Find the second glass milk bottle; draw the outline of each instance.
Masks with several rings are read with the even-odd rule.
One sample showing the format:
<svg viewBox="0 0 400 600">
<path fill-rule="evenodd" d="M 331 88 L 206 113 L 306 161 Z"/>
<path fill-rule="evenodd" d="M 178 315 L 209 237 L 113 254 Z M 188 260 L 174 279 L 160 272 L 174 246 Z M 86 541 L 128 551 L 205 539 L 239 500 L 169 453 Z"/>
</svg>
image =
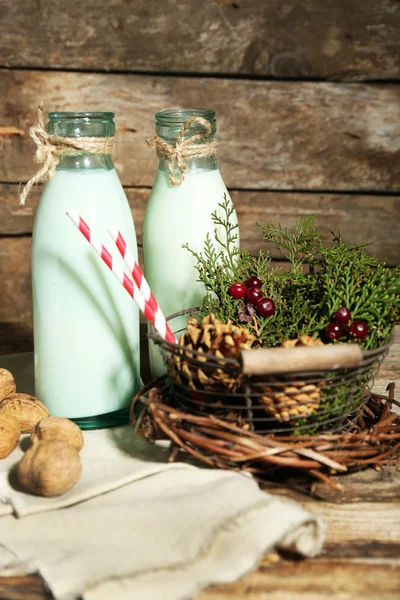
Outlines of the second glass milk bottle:
<svg viewBox="0 0 400 600">
<path fill-rule="evenodd" d="M 103 150 L 68 150 L 63 152 L 58 165 L 42 194 L 35 218 L 32 248 L 32 268 L 36 396 L 48 407 L 50 414 L 74 419 L 83 428 L 107 427 L 120 422 L 139 386 L 140 379 L 139 340 L 139 316 L 137 306 L 68 218 L 65 212 L 74 208 L 90 226 L 101 242 L 110 249 L 115 260 L 123 262 L 106 230 L 114 224 L 119 228 L 137 260 L 136 236 L 131 211 L 105 142 Z M 79 138 L 81 146 L 114 137 L 114 113 L 49 113 L 49 135 L 70 140 Z"/>
<path fill-rule="evenodd" d="M 212 212 L 220 210 L 218 205 L 224 201 L 224 195 L 230 198 L 218 167 L 214 136 L 216 132 L 216 116 L 213 110 L 201 108 L 165 110 L 156 114 L 156 137 L 149 140 L 149 145 L 155 144 L 159 158 L 159 167 L 146 210 L 143 228 L 143 237 L 145 276 L 163 312 L 167 316 L 185 309 L 201 305 L 206 292 L 203 284 L 197 281 L 198 273 L 195 267 L 196 261 L 189 251 L 181 246 L 185 244 L 197 252 L 202 252 L 207 233 L 214 239 L 214 224 L 212 220 Z M 166 372 L 159 349 L 150 340 L 149 345 L 151 369 L 154 376 L 158 376 Z M 172 322 L 171 327 L 175 331 L 186 326 L 187 319 L 181 316 Z M 232 223 L 238 224 L 235 211 L 232 216 Z"/>
</svg>

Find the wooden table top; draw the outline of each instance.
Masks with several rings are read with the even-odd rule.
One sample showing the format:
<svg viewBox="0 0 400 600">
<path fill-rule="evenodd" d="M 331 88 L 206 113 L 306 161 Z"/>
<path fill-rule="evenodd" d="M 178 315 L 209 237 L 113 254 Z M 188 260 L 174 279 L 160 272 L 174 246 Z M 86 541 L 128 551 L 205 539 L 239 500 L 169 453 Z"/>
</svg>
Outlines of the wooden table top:
<svg viewBox="0 0 400 600">
<path fill-rule="evenodd" d="M 195 600 L 284 600 L 394 600 L 400 599 L 400 467 L 386 467 L 381 470 L 370 469 L 349 475 L 341 476 L 340 480 L 344 487 L 343 493 L 334 491 L 320 483 L 315 484 L 312 497 L 284 488 L 268 488 L 269 493 L 288 495 L 299 501 L 308 511 L 322 516 L 327 527 L 325 543 L 321 555 L 313 559 L 300 560 L 295 557 L 266 554 L 257 569 L 233 584 L 210 587 L 198 595 Z M 38 575 L 0 578 L 0 600 L 43 600 L 53 598 Z M 395 381 L 400 391 L 400 327 L 397 327 L 395 340 L 375 382 L 374 391 L 385 393 L 388 382 Z"/>
</svg>

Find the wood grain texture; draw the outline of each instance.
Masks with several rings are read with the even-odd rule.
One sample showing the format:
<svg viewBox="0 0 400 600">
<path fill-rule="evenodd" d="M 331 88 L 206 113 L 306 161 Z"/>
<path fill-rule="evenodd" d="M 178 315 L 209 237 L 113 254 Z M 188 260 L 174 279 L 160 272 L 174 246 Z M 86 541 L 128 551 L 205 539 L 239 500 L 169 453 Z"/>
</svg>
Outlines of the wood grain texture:
<svg viewBox="0 0 400 600">
<path fill-rule="evenodd" d="M 3 355 L 27 352 L 31 352 L 33 349 L 33 340 L 32 319 L 31 317 L 23 323 L 16 321 L 0 321 L 0 356 Z"/>
<path fill-rule="evenodd" d="M 253 254 L 257 254 L 260 248 L 270 251 L 273 258 L 283 258 L 274 246 L 266 244 L 256 223 L 264 224 L 280 222 L 289 229 L 293 227 L 297 216 L 318 215 L 317 225 L 327 244 L 332 239 L 328 229 L 341 229 L 345 241 L 353 245 L 367 242 L 371 244 L 366 251 L 393 266 L 400 263 L 400 196 L 388 196 L 302 193 L 295 193 L 234 190 L 229 192 L 237 209 L 240 227 L 242 246 Z M 34 189 L 26 205 L 21 208 L 18 203 L 18 186 L 14 184 L 0 184 L 0 236 L 32 234 L 34 215 L 39 201 L 41 190 L 40 186 Z M 142 243 L 142 228 L 145 210 L 150 193 L 150 188 L 124 188 L 132 211 L 137 232 L 139 245 Z"/>
<path fill-rule="evenodd" d="M 282 559 L 277 562 L 268 561 L 268 554 L 257 570 L 242 577 L 238 582 L 210 587 L 194 597 L 194 600 L 265 600 L 329 600 L 333 597 L 339 600 L 358 600 L 363 597 L 369 600 L 397 600 L 400 587 L 399 564 L 397 560 L 387 562 L 355 559 L 341 558 L 332 559 L 323 558 L 300 561 Z M 0 600 L 46 600 L 53 597 L 45 589 L 41 580 L 37 577 L 31 575 L 23 577 L 0 578 Z"/>
<path fill-rule="evenodd" d="M 262 562 L 257 571 L 246 575 L 235 583 L 210 587 L 197 595 L 193 600 L 261 600 L 330 600 L 334 598 L 338 600 L 358 600 L 362 598 L 368 600 L 398 600 L 399 584 L 399 564 L 387 564 L 342 560 L 312 559 L 300 561 L 281 560 L 277 563 L 269 561 L 268 556 Z M 42 581 L 36 575 L 14 578 L 0 578 L 0 600 L 48 600 L 53 597 L 45 589 Z"/>
<path fill-rule="evenodd" d="M 31 326 L 32 310 L 31 305 L 32 299 L 30 275 L 30 258 L 31 238 L 27 237 L 17 238 L 0 238 L 0 269 L 2 289 L 0 307 L 0 325 L 9 322 L 14 322 L 26 325 Z"/>
<path fill-rule="evenodd" d="M 369 502 L 377 503 L 390 502 L 396 502 L 400 503 L 400 471 L 395 466 L 377 470 L 373 469 L 369 469 L 341 476 L 336 476 L 336 480 L 340 482 L 343 486 L 343 491 L 339 491 L 331 488 L 320 482 L 314 484 L 312 492 L 313 497 L 332 503 L 353 503 L 360 502 L 364 503 Z M 380 371 L 377 383 L 383 383 L 387 380 Z M 393 379 L 400 378 L 399 368 Z M 398 398 L 400 392 L 396 385 Z"/>
<path fill-rule="evenodd" d="M 0 600 L 49 600 L 53 598 L 53 595 L 47 591 L 43 580 L 37 575 L 27 575 L 23 577 L 0 577 Z"/>
<path fill-rule="evenodd" d="M 212 587 L 196 596 L 194 600 L 262 600 L 330 600 L 334 598 L 338 600 L 398 600 L 399 584 L 398 566 L 377 564 L 368 565 L 339 560 L 335 561 L 315 560 L 296 562 L 282 561 L 275 565 L 260 568 L 257 572 L 246 575 L 239 582 L 229 585 Z"/>
<path fill-rule="evenodd" d="M 399 43 L 400 7 L 396 0 L 300 0 L 235 0 L 201 0 L 165 0 L 161 3 L 156 0 L 114 0 L 110 2 L 91 0 L 89 4 L 74 0 L 66 3 L 61 0 L 43 0 L 39 2 L 6 0 L 2 2 L 0 24 L 0 64 L 4 66 L 109 71 L 185 72 L 190 73 L 222 73 L 265 76 L 279 78 L 322 78 L 358 80 L 369 79 L 394 79 L 400 76 Z"/>
<path fill-rule="evenodd" d="M 383 543 L 389 543 L 398 544 L 396 557 L 400 559 L 400 502 L 396 501 L 388 503 L 365 503 L 359 502 L 352 504 L 331 504 L 323 502 L 317 504 L 313 501 L 304 501 L 303 506 L 309 511 L 323 517 L 327 527 L 326 538 L 330 544 L 339 544 L 357 542 L 363 542 L 367 543 L 371 541 Z"/>
<path fill-rule="evenodd" d="M 47 110 L 115 110 L 117 117 L 117 164 L 124 186 L 153 186 L 157 164 L 155 153 L 147 148 L 143 137 L 154 133 L 154 114 L 159 110 L 173 106 L 192 106 L 207 105 L 217 110 L 219 131 L 221 172 L 228 187 L 236 189 L 279 189 L 339 191 L 374 191 L 395 192 L 400 190 L 400 86 L 392 85 L 271 82 L 220 79 L 78 73 L 0 70 L 0 91 L 3 100 L 0 109 L 0 125 L 14 126 L 27 132 L 35 120 L 36 107 L 42 100 Z M 35 170 L 32 145 L 29 135 L 1 140 L 0 149 L 0 181 L 16 183 L 28 178 Z"/>
<path fill-rule="evenodd" d="M 253 254 L 258 253 L 259 249 L 268 250 L 274 258 L 283 258 L 272 244 L 267 244 L 262 238 L 261 231 L 255 224 L 280 223 L 284 226 L 293 229 L 298 216 L 318 215 L 316 226 L 321 233 L 326 245 L 331 245 L 332 236 L 329 230 L 340 228 L 345 241 L 351 245 L 363 244 L 367 242 L 372 244 L 365 250 L 370 254 L 386 261 L 391 267 L 400 263 L 400 197 L 387 196 L 310 193 L 295 193 L 251 191 L 231 191 L 231 197 L 237 208 L 241 234 L 242 245 Z"/>
</svg>

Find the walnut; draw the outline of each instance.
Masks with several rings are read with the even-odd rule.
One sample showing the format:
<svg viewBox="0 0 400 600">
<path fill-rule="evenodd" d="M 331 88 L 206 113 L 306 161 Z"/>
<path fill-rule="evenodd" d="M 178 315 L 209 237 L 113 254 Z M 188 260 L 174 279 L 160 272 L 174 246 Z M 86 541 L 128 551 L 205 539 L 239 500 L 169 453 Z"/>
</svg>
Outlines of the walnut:
<svg viewBox="0 0 400 600">
<path fill-rule="evenodd" d="M 37 399 L 29 394 L 13 393 L 4 398 L 0 403 L 0 415 L 7 415 L 13 418 L 19 423 L 22 433 L 30 433 L 38 421 L 49 415 L 47 408 Z"/>
<path fill-rule="evenodd" d="M 80 477 L 82 469 L 79 455 L 75 449 L 64 442 L 43 440 L 36 443 L 28 449 L 20 461 L 17 466 L 17 472 L 18 478 L 23 487 L 37 495 L 46 496 L 58 496 L 63 494 L 74 486 L 78 481 Z"/>
<path fill-rule="evenodd" d="M 16 391 L 16 387 L 13 375 L 9 371 L 5 369 L 0 368 L 0 401 L 1 401 L 10 394 L 15 393 Z"/>
<path fill-rule="evenodd" d="M 0 415 L 0 460 L 6 457 L 15 449 L 18 444 L 21 433 L 21 429 L 19 423 L 14 419 L 6 415 Z"/>
<path fill-rule="evenodd" d="M 78 452 L 81 450 L 84 444 L 84 440 L 83 435 L 79 427 L 69 419 L 61 417 L 47 417 L 40 420 L 35 426 L 31 434 L 31 443 L 34 444 L 42 440 L 55 440 L 64 442 L 70 445 Z"/>
</svg>

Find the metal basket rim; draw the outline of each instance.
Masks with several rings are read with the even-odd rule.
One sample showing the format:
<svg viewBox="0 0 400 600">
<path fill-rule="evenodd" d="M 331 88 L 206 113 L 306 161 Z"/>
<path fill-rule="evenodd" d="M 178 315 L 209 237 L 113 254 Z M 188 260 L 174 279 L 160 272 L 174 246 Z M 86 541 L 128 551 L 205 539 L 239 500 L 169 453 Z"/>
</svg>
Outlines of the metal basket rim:
<svg viewBox="0 0 400 600">
<path fill-rule="evenodd" d="M 328 372 L 344 370 L 349 371 L 359 369 L 367 361 L 373 358 L 382 356 L 387 353 L 394 340 L 394 332 L 388 343 L 371 350 L 362 350 L 363 361 L 358 366 L 348 369 L 332 369 Z M 170 352 L 182 351 L 182 347 L 179 343 L 175 343 L 164 340 L 161 336 L 155 329 L 151 322 L 150 327 L 147 335 L 149 339 Z M 238 359 L 224 358 L 222 359 L 211 355 L 206 357 L 211 367 L 214 363 L 220 367 L 229 367 L 240 368 L 240 362 Z M 166 317 L 167 321 L 171 320 L 180 316 L 184 316 L 188 314 L 193 316 L 203 308 L 199 306 L 182 310 Z M 196 360 L 196 356 L 205 355 L 196 350 L 191 349 L 192 360 Z M 316 373 L 325 373 L 328 371 L 327 370 L 313 371 Z M 292 373 L 296 373 L 296 371 L 289 371 L 280 375 Z M 303 372 L 298 375 L 306 373 Z"/>
</svg>

